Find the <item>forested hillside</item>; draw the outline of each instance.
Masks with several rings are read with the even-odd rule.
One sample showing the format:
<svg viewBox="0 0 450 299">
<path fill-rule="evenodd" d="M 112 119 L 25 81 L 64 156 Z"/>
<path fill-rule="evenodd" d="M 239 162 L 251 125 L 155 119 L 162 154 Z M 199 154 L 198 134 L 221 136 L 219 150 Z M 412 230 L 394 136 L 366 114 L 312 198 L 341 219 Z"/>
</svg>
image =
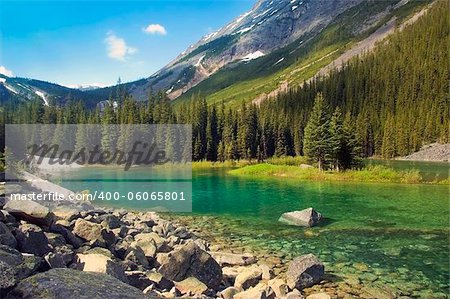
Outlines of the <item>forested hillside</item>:
<svg viewBox="0 0 450 299">
<path fill-rule="evenodd" d="M 90 111 L 80 103 L 70 103 L 64 108 L 44 106 L 39 102 L 25 104 L 18 107 L 6 107 L 6 123 L 119 123 L 191 123 L 193 127 L 193 160 L 262 159 L 273 156 L 304 155 L 304 133 L 316 95 L 321 93 L 325 100 L 328 115 L 332 115 L 338 106 L 342 116 L 342 120 L 355 134 L 362 156 L 382 155 L 387 158 L 411 153 L 427 143 L 449 141 L 449 56 L 448 47 L 450 40 L 449 1 L 439 1 L 418 21 L 392 36 L 372 52 L 352 60 L 342 70 L 334 71 L 327 77 L 316 79 L 271 100 L 265 101 L 259 106 L 242 104 L 238 109 L 227 108 L 223 105 L 208 106 L 205 99 L 196 98 L 189 103 L 173 108 L 163 92 L 150 96 L 148 103 L 136 102 L 128 95 L 118 92 L 119 108 L 108 107 L 103 111 Z"/>
</svg>

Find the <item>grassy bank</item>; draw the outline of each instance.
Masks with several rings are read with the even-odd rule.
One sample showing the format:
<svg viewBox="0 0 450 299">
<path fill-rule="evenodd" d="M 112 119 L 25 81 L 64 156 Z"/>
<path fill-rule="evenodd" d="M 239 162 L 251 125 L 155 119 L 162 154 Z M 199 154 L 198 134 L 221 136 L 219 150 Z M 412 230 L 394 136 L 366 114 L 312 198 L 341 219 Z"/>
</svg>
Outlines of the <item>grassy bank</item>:
<svg viewBox="0 0 450 299">
<path fill-rule="evenodd" d="M 390 183 L 404 183 L 408 184 L 425 183 L 418 170 L 396 171 L 391 168 L 379 165 L 373 166 L 369 166 L 360 170 L 350 170 L 342 172 L 337 172 L 327 171 L 321 172 L 315 168 L 301 168 L 296 166 L 286 165 L 275 165 L 266 163 L 248 166 L 230 171 L 230 175 L 249 176 L 256 178 L 259 177 L 278 177 L 295 178 L 301 180 L 345 181 L 373 182 Z M 430 183 L 449 184 L 448 180 L 440 182 L 432 182 Z"/>
</svg>

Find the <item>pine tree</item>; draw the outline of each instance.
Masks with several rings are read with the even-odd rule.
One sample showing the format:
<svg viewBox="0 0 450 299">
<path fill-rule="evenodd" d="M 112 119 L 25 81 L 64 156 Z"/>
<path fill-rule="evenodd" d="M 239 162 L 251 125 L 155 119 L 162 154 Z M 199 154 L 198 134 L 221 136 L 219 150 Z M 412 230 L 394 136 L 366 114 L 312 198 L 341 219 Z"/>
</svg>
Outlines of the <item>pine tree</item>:
<svg viewBox="0 0 450 299">
<path fill-rule="evenodd" d="M 305 129 L 304 150 L 305 154 L 312 160 L 318 163 L 319 170 L 326 168 L 329 157 L 330 149 L 330 135 L 329 128 L 330 122 L 327 105 L 326 105 L 322 94 L 318 94 L 315 100 L 313 109 Z"/>
</svg>

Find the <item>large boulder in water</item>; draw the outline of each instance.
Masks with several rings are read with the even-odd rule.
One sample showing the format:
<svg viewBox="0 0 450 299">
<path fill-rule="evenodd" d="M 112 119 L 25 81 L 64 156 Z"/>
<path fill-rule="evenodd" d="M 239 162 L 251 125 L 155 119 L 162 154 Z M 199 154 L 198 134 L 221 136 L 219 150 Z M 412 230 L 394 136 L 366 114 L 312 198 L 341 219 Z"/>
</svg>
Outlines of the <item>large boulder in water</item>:
<svg viewBox="0 0 450 299">
<path fill-rule="evenodd" d="M 322 215 L 312 208 L 308 208 L 300 211 L 295 211 L 284 213 L 280 216 L 279 221 L 286 224 L 296 226 L 311 227 L 316 225 L 323 219 Z"/>
<path fill-rule="evenodd" d="M 211 289 L 215 289 L 219 286 L 222 279 L 222 270 L 219 264 L 205 251 L 200 248 L 192 241 L 190 241 L 171 252 L 168 257 L 161 265 L 158 272 L 162 274 L 167 278 L 176 281 L 181 281 L 189 277 L 194 277 L 205 284 Z"/>
<path fill-rule="evenodd" d="M 23 280 L 7 295 L 6 299 L 31 298 L 39 299 L 76 298 L 98 298 L 121 299 L 139 299 L 150 298 L 143 294 L 140 290 L 122 282 L 114 277 L 105 274 L 84 272 L 70 269 L 51 269 L 51 270 L 35 275 Z"/>
<path fill-rule="evenodd" d="M 291 289 L 295 288 L 299 290 L 309 287 L 319 282 L 322 278 L 324 274 L 324 266 L 317 257 L 312 254 L 308 254 L 296 258 L 290 262 L 286 276 L 288 285 Z"/>
</svg>

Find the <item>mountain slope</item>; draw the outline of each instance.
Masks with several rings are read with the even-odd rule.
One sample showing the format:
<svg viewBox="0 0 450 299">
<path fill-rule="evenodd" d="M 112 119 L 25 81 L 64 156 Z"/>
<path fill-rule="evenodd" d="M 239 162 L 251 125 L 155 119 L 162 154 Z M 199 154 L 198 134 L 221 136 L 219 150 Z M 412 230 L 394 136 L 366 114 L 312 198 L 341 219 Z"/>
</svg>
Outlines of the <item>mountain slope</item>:
<svg viewBox="0 0 450 299">
<path fill-rule="evenodd" d="M 107 98 L 109 96 L 105 96 L 99 92 L 95 94 L 93 92 L 97 90 L 89 90 L 83 91 L 78 89 L 70 88 L 53 83 L 34 79 L 15 77 L 10 77 L 0 74 L 0 103 L 11 102 L 22 102 L 36 100 L 40 100 L 45 105 L 63 105 L 70 100 L 81 100 L 85 102 L 87 106 L 93 107 L 98 102 Z"/>
<path fill-rule="evenodd" d="M 427 1 L 390 0 L 386 1 L 357 0 L 353 1 L 336 0 L 316 1 L 284 0 L 278 1 L 260 0 L 251 11 L 242 15 L 221 29 L 203 38 L 154 75 L 128 86 L 129 92 L 137 99 L 145 99 L 150 91 L 164 90 L 170 98 L 181 102 L 198 93 L 208 97 L 209 102 L 243 100 L 250 100 L 262 93 L 269 93 L 283 84 L 286 80 L 290 83 L 298 83 L 311 77 L 320 69 L 335 59 L 356 42 L 370 34 L 396 16 L 397 21 L 408 15 L 418 6 L 424 5 Z"/>
</svg>

